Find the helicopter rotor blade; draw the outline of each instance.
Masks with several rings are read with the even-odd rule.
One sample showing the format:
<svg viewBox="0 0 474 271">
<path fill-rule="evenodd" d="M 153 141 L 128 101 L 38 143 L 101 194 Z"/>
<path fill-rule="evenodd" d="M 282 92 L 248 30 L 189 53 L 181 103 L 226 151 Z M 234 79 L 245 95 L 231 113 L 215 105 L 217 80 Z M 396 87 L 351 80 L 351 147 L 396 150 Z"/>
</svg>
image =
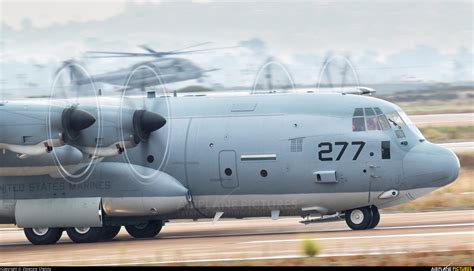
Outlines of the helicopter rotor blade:
<svg viewBox="0 0 474 271">
<path fill-rule="evenodd" d="M 148 46 L 144 44 L 141 45 L 138 45 L 138 47 L 143 49 L 147 51 L 152 54 L 153 54 L 160 53 L 154 50 Z"/>
<path fill-rule="evenodd" d="M 137 53 L 123 52 L 101 51 L 89 51 L 85 52 L 85 57 L 90 58 L 108 58 L 131 57 L 154 57 L 158 58 L 170 55 L 189 54 L 217 50 L 236 48 L 241 46 L 220 47 L 201 49 L 197 50 L 193 50 L 183 51 L 184 49 L 199 46 L 206 44 L 207 43 L 204 43 L 192 46 L 191 46 L 177 50 L 171 51 L 167 51 L 159 52 L 152 49 L 145 45 L 141 45 L 138 47 L 145 49 L 150 53 Z"/>
<path fill-rule="evenodd" d="M 179 49 L 177 49 L 169 52 L 172 52 L 170 53 L 182 51 L 188 49 L 197 47 L 213 43 L 211 42 L 202 42 L 204 43 L 200 43 L 193 45 L 189 46 Z"/>
</svg>

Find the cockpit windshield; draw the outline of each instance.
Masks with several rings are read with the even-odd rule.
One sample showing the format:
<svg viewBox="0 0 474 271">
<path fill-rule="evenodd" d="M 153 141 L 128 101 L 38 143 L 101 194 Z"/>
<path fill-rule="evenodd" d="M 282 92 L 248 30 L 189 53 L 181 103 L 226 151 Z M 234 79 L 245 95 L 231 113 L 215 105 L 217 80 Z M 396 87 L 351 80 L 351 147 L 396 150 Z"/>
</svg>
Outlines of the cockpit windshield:
<svg viewBox="0 0 474 271">
<path fill-rule="evenodd" d="M 413 123 L 403 111 L 400 111 L 398 112 L 402 120 L 406 123 L 410 130 L 414 132 L 420 139 L 425 139 L 425 138 L 421 132 Z"/>
<path fill-rule="evenodd" d="M 387 116 L 388 119 L 392 125 L 393 126 L 400 128 L 405 126 L 406 125 L 404 120 L 402 118 L 398 113 L 399 112 L 390 112 L 392 113 L 388 113 Z"/>
<path fill-rule="evenodd" d="M 400 138 L 405 137 L 405 135 L 402 129 L 404 127 L 408 127 L 408 129 L 415 133 L 420 139 L 424 139 L 424 137 L 417 127 L 416 127 L 408 117 L 403 111 L 399 111 L 397 112 L 392 112 L 387 114 L 387 117 L 395 131 L 396 135 Z"/>
<path fill-rule="evenodd" d="M 352 129 L 354 132 L 365 131 L 386 130 L 390 128 L 390 126 L 387 119 L 381 110 L 377 107 L 373 108 L 355 108 L 353 116 Z"/>
<path fill-rule="evenodd" d="M 387 130 L 392 129 L 398 138 L 405 138 L 406 136 L 404 130 L 410 130 L 420 137 L 420 139 L 424 139 L 422 134 L 403 111 L 395 111 L 384 114 L 380 108 L 376 107 L 372 108 L 355 108 L 354 111 L 352 121 L 352 131 L 357 132 L 366 131 Z"/>
</svg>

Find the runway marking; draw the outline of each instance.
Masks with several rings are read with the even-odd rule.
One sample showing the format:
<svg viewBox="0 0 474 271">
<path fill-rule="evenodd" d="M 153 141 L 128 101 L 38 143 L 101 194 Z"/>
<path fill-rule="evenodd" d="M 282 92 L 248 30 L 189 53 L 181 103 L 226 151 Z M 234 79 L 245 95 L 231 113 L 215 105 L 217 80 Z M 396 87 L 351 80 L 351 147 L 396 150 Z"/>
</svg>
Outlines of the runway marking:
<svg viewBox="0 0 474 271">
<path fill-rule="evenodd" d="M 470 235 L 474 234 L 474 231 L 464 231 L 462 232 L 443 232 L 433 233 L 405 234 L 383 235 L 374 235 L 358 236 L 336 237 L 331 237 L 313 238 L 308 240 L 320 241 L 333 240 L 346 240 L 363 239 L 386 238 L 410 237 L 433 236 L 439 236 L 462 235 Z M 298 242 L 308 239 L 284 239 L 280 240 L 271 240 L 249 241 L 237 243 L 240 244 L 249 244 L 272 243 L 296 242 Z"/>
</svg>

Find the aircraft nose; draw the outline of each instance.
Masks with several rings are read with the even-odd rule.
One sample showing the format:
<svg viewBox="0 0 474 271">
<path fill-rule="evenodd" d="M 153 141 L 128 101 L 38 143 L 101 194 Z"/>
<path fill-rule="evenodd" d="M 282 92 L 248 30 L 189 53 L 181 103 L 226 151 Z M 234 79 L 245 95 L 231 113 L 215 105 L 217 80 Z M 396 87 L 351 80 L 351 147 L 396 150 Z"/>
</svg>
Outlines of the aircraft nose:
<svg viewBox="0 0 474 271">
<path fill-rule="evenodd" d="M 460 164 L 458 158 L 452 151 L 432 143 L 425 142 L 416 146 L 409 151 L 403 160 L 404 178 L 406 182 L 419 187 L 442 187 L 454 181 L 459 176 Z"/>
</svg>

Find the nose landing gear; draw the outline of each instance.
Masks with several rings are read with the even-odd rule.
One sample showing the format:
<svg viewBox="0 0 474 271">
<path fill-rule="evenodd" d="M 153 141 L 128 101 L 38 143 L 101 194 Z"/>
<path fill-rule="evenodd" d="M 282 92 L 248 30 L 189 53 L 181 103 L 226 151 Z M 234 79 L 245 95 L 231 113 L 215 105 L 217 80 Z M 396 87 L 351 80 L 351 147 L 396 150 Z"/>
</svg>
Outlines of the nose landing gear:
<svg viewBox="0 0 474 271">
<path fill-rule="evenodd" d="M 373 206 L 368 206 L 345 211 L 345 219 L 347 224 L 351 229 L 356 230 L 362 230 L 375 228 L 378 224 L 380 220 L 380 214 L 376 206 L 372 205 Z"/>
</svg>

